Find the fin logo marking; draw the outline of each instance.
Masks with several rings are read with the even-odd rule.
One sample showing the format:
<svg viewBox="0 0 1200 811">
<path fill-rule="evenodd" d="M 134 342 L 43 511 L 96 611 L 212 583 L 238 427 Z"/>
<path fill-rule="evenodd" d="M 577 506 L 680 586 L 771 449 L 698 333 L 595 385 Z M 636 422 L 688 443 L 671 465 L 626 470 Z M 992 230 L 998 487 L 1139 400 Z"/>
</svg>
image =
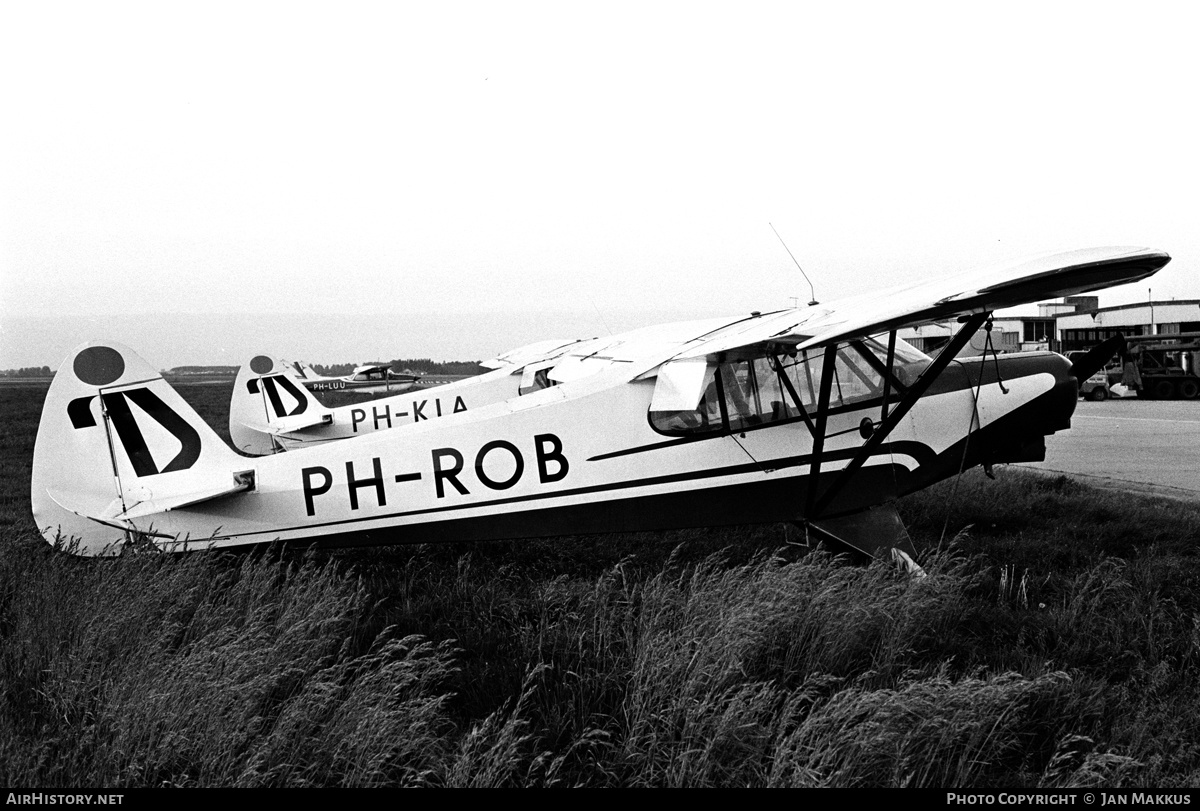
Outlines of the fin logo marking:
<svg viewBox="0 0 1200 811">
<path fill-rule="evenodd" d="M 191 468 L 199 458 L 201 450 L 201 439 L 197 431 L 147 387 L 123 391 L 100 394 L 104 411 L 111 423 L 138 477 L 151 476 Z M 180 442 L 180 451 L 160 469 L 150 451 L 144 436 L 129 406 L 131 401 Z M 74 428 L 79 429 L 97 426 L 90 404 L 96 394 L 71 400 L 66 410 Z"/>
</svg>

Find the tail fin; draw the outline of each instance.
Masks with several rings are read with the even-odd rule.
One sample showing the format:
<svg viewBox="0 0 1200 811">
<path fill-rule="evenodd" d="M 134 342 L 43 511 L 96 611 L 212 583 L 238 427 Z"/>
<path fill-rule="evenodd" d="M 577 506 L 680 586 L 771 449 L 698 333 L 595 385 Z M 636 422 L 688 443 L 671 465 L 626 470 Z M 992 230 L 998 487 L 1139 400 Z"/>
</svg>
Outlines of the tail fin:
<svg viewBox="0 0 1200 811">
<path fill-rule="evenodd" d="M 258 355 L 240 369 L 235 382 L 230 406 L 229 425 L 230 435 L 236 449 L 247 454 L 262 456 L 283 450 L 275 436 L 331 423 L 331 412 L 317 400 L 302 383 L 295 370 L 302 365 Z"/>
<path fill-rule="evenodd" d="M 35 521 L 49 542 L 67 542 L 69 550 L 86 555 L 118 554 L 123 543 L 152 527 L 153 517 L 169 510 L 253 488 L 253 473 L 244 459 L 233 452 L 163 378 L 132 350 L 113 342 L 92 342 L 74 350 L 58 369 L 45 400 L 34 449 L 31 497 Z"/>
</svg>

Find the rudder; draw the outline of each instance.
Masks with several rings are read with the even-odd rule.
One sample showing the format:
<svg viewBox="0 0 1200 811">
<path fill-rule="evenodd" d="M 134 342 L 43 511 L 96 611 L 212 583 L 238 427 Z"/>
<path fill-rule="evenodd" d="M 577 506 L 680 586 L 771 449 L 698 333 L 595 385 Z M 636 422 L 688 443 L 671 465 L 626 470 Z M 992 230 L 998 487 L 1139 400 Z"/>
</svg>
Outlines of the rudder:
<svg viewBox="0 0 1200 811">
<path fill-rule="evenodd" d="M 259 354 L 240 368 L 234 384 L 229 413 L 229 431 L 234 447 L 241 452 L 257 456 L 272 454 L 284 449 L 274 436 L 290 431 L 297 431 L 331 422 L 329 410 L 318 401 L 301 382 L 292 364 Z"/>
<path fill-rule="evenodd" d="M 129 348 L 114 342 L 90 342 L 72 352 L 58 369 L 45 399 L 34 449 L 31 496 L 34 518 L 47 541 L 70 543 L 69 550 L 86 555 L 116 554 L 133 533 L 146 531 L 157 514 L 176 507 L 252 487 L 253 473 L 237 470 L 247 466 L 160 375 Z"/>
</svg>

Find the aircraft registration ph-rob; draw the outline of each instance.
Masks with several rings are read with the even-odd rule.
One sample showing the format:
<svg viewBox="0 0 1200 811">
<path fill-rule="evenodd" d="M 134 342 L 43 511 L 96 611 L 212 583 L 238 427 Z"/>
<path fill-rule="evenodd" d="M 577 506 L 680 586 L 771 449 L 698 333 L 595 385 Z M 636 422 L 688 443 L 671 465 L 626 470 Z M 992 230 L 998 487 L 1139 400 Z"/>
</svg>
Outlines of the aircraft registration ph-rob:
<svg viewBox="0 0 1200 811">
<path fill-rule="evenodd" d="M 175 552 L 273 543 L 352 545 L 512 538 L 751 523 L 796 522 L 817 537 L 872 554 L 914 554 L 893 500 L 972 466 L 1044 458 L 1044 437 L 1069 427 L 1079 385 L 1112 354 L 1105 345 L 1073 364 L 1058 354 L 1042 352 L 957 359 L 956 354 L 977 331 L 989 328 L 993 309 L 1143 280 L 1169 262 L 1168 254 L 1146 248 L 1097 248 L 1029 259 L 824 305 L 653 327 L 577 343 L 554 341 L 517 352 L 490 374 L 420 394 L 441 397 L 438 411 L 392 398 L 386 413 L 327 408 L 315 422 L 299 410 L 304 397 L 281 398 L 287 376 L 263 355 L 234 385 L 247 395 L 249 450 L 268 454 L 249 458 L 231 450 L 147 363 L 122 344 L 95 341 L 75 350 L 59 368 L 45 402 L 34 453 L 31 500 L 35 519 L 46 539 L 80 555 L 112 555 L 134 540 Z M 957 317 L 963 326 L 937 358 L 929 358 L 896 338 L 898 328 Z"/>
</svg>

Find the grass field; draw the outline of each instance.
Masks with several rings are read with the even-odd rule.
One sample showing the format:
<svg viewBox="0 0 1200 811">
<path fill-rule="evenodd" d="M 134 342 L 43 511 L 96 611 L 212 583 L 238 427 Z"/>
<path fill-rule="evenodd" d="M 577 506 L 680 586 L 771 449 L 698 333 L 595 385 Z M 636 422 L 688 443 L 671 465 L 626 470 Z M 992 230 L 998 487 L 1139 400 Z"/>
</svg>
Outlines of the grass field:
<svg viewBox="0 0 1200 811">
<path fill-rule="evenodd" d="M 30 463 L 44 388 L 0 387 L 0 785 L 15 787 L 256 786 L 695 786 L 1185 787 L 1200 784 L 1200 506 L 1096 491 L 1067 480 L 1002 467 L 997 482 L 972 472 L 900 502 L 929 577 L 912 580 L 884 564 L 857 568 L 796 546 L 797 530 L 782 526 L 329 552 L 218 553 L 173 557 L 142 553 L 111 560 L 77 559 L 53 551 L 35 530 L 29 510 Z M 224 436 L 230 387 L 209 384 L 179 389 Z"/>
</svg>

